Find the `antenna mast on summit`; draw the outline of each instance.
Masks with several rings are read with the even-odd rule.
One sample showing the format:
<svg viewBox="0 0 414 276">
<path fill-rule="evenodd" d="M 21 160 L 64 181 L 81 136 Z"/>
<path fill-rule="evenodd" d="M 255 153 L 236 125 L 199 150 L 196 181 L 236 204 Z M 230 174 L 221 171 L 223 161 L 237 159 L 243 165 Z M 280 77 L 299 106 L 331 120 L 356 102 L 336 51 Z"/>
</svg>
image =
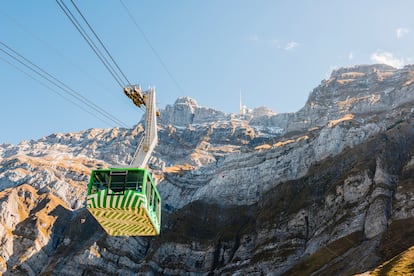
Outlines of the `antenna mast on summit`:
<svg viewBox="0 0 414 276">
<path fill-rule="evenodd" d="M 239 115 L 241 115 L 241 116 L 245 115 L 245 108 L 242 103 L 242 93 L 240 90 L 240 100 L 239 111 Z"/>
</svg>

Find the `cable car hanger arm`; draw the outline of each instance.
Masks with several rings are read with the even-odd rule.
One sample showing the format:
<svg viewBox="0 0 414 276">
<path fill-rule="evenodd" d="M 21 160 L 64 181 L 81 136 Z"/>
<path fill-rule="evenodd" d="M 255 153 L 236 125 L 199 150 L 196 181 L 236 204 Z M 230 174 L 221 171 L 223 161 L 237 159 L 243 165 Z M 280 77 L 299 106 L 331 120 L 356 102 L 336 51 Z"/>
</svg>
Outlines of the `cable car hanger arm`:
<svg viewBox="0 0 414 276">
<path fill-rule="evenodd" d="M 146 106 L 145 131 L 144 135 L 141 140 L 130 164 L 130 168 L 131 167 L 145 168 L 158 141 L 157 130 L 157 118 L 155 92 L 155 88 L 149 88 L 149 90 L 142 92 L 141 87 L 134 85 L 136 86 L 126 86 L 124 89 L 124 93 L 132 100 L 134 104 L 141 108 L 141 106 Z"/>
</svg>

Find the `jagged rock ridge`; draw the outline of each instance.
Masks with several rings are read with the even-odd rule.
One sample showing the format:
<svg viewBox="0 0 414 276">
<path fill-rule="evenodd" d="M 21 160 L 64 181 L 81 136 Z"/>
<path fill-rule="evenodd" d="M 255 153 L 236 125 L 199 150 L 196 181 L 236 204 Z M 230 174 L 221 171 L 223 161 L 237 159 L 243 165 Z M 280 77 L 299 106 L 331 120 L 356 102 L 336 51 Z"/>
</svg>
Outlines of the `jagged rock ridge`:
<svg viewBox="0 0 414 276">
<path fill-rule="evenodd" d="M 372 65 L 337 69 L 312 92 L 304 107 L 296 113 L 242 117 L 199 106 L 192 98 L 181 98 L 161 112 L 159 137 L 160 141 L 150 165 L 159 181 L 159 189 L 163 199 L 163 224 L 161 236 L 152 238 L 124 237 L 108 237 L 84 208 L 85 188 L 89 170 L 96 167 L 128 163 L 142 133 L 141 124 L 134 129 L 87 130 L 80 133 L 55 134 L 36 141 L 23 142 L 17 146 L 0 145 L 0 235 L 1 239 L 0 268 L 5 274 L 51 274 L 55 275 L 156 273 L 175 275 L 188 273 L 211 274 L 288 274 L 347 275 L 366 271 L 412 246 L 414 242 L 411 234 L 414 228 L 413 152 L 414 126 L 413 116 L 414 90 L 414 69 L 411 65 L 399 70 L 385 65 Z"/>
</svg>

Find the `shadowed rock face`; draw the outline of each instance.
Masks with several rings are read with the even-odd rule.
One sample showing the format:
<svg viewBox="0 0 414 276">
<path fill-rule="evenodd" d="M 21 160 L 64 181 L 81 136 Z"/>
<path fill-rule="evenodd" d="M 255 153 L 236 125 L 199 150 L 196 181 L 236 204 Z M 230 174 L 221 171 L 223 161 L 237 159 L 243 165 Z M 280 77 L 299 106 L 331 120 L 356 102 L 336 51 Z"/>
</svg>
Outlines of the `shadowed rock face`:
<svg viewBox="0 0 414 276">
<path fill-rule="evenodd" d="M 311 93 L 305 106 L 296 113 L 274 115 L 271 111 L 242 117 L 198 106 L 194 99 L 181 98 L 161 112 L 159 135 L 160 141 L 150 162 L 150 167 L 158 181 L 158 188 L 163 199 L 162 229 L 160 237 L 109 237 L 84 208 L 88 176 L 91 169 L 129 163 L 143 131 L 141 123 L 134 129 L 92 129 L 78 133 L 54 134 L 36 141 L 25 141 L 17 145 L 0 145 L 0 271 L 7 275 L 74 275 L 197 274 L 226 274 L 347 275 L 367 271 L 413 246 L 414 216 L 414 69 L 409 66 L 399 70 L 383 65 L 372 65 L 337 69 Z M 397 258 L 385 266 L 389 269 L 399 267 Z"/>
</svg>

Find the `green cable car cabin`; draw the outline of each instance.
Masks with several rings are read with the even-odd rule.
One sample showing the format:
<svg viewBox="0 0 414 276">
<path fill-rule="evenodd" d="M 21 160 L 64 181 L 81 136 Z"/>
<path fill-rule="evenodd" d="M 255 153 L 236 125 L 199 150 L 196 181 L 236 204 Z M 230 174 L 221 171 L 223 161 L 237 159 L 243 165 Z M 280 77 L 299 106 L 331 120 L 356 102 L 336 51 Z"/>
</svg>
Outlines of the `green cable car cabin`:
<svg viewBox="0 0 414 276">
<path fill-rule="evenodd" d="M 143 93 L 139 86 L 128 86 L 124 88 L 124 93 L 140 108 L 143 104 L 146 109 L 145 132 L 133 157 L 130 166 L 126 168 L 97 169 L 92 171 L 87 191 L 87 199 L 86 206 L 89 211 L 109 235 L 118 236 L 148 236 L 159 235 L 160 231 L 161 217 L 161 199 L 150 172 L 144 168 L 147 164 L 150 157 L 158 141 L 156 119 L 157 113 L 155 107 L 155 91 L 152 87 L 147 91 Z"/>
<path fill-rule="evenodd" d="M 110 169 L 98 169 L 92 171 L 87 192 L 87 208 L 90 212 L 109 235 L 118 236 L 148 236 L 159 235 L 160 231 L 161 217 L 161 199 L 149 170 L 138 168 L 112 168 Z"/>
</svg>

